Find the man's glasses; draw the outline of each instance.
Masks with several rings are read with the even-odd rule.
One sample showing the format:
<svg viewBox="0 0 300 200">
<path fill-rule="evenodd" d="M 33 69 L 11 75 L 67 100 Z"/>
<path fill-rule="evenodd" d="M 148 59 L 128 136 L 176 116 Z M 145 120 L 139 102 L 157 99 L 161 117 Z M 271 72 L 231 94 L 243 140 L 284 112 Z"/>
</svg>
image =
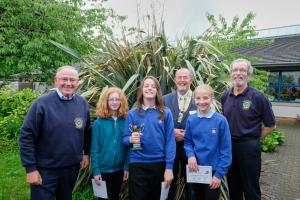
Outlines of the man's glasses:
<svg viewBox="0 0 300 200">
<path fill-rule="evenodd" d="M 80 79 L 74 78 L 63 77 L 59 77 L 57 78 L 65 83 L 68 83 L 66 82 L 70 81 L 70 83 L 75 83 Z"/>
</svg>

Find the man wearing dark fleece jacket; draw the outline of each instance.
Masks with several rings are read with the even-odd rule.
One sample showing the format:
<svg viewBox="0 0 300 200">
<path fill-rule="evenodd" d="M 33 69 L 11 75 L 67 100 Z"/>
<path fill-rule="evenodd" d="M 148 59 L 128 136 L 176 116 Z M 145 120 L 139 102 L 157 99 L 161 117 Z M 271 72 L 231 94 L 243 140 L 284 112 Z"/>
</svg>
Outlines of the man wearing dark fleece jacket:
<svg viewBox="0 0 300 200">
<path fill-rule="evenodd" d="M 49 93 L 37 99 L 32 105 L 24 121 L 20 134 L 20 149 L 21 159 L 27 174 L 27 181 L 30 185 L 31 195 L 31 200 L 53 200 L 55 199 L 72 200 L 72 191 L 76 181 L 80 166 L 83 168 L 87 167 L 89 163 L 90 135 L 90 120 L 88 106 L 87 102 L 80 96 L 74 93 L 79 83 L 79 79 L 77 70 L 70 66 L 64 66 L 59 68 L 55 77 L 55 84 L 57 90 Z"/>
</svg>

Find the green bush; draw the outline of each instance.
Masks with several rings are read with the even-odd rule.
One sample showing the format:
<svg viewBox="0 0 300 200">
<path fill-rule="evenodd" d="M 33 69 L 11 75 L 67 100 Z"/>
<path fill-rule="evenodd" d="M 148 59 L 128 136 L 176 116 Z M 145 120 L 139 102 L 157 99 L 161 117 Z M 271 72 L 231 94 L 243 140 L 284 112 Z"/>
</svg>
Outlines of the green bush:
<svg viewBox="0 0 300 200">
<path fill-rule="evenodd" d="M 284 143 L 284 133 L 281 131 L 274 129 L 272 132 L 261 141 L 261 147 L 262 151 L 267 152 L 274 152 L 278 145 L 280 145 Z"/>
<path fill-rule="evenodd" d="M 20 91 L 15 92 L 11 92 L 6 90 L 0 90 L 0 139 L 2 143 L 17 144 L 19 132 L 26 114 L 29 108 L 32 103 L 40 94 L 37 92 L 30 89 L 25 89 Z"/>
</svg>

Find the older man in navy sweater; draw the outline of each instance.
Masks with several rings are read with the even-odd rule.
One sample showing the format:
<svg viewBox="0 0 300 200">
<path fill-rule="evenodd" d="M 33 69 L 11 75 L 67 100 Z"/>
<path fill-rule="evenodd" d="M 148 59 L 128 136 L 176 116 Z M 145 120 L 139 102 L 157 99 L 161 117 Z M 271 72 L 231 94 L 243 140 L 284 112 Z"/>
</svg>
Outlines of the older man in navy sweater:
<svg viewBox="0 0 300 200">
<path fill-rule="evenodd" d="M 88 105 L 86 101 L 80 96 L 74 93 L 77 88 L 79 83 L 79 79 L 77 70 L 70 66 L 65 66 L 58 69 L 55 79 L 55 84 L 57 90 L 40 97 L 33 103 L 24 121 L 20 134 L 20 149 L 21 159 L 27 174 L 27 181 L 30 185 L 32 200 L 72 200 L 72 191 L 76 181 L 80 166 L 83 168 L 87 167 L 89 163 L 90 133 L 90 121 Z"/>
</svg>

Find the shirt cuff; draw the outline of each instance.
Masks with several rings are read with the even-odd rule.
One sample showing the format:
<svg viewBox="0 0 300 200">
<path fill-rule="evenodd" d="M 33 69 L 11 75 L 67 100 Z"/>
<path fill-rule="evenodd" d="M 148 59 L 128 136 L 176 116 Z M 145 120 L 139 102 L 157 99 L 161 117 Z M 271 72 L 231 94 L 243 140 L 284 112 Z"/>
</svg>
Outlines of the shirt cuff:
<svg viewBox="0 0 300 200">
<path fill-rule="evenodd" d="M 29 173 L 34 171 L 37 170 L 36 167 L 36 165 L 30 165 L 26 166 L 25 170 L 26 168 L 26 173 Z"/>
<path fill-rule="evenodd" d="M 216 171 L 213 175 L 214 176 L 221 180 L 223 177 L 223 175 Z"/>
<path fill-rule="evenodd" d="M 171 169 L 172 171 L 173 167 L 173 162 L 167 162 L 166 165 L 165 169 L 166 168 L 167 169 Z"/>
</svg>

